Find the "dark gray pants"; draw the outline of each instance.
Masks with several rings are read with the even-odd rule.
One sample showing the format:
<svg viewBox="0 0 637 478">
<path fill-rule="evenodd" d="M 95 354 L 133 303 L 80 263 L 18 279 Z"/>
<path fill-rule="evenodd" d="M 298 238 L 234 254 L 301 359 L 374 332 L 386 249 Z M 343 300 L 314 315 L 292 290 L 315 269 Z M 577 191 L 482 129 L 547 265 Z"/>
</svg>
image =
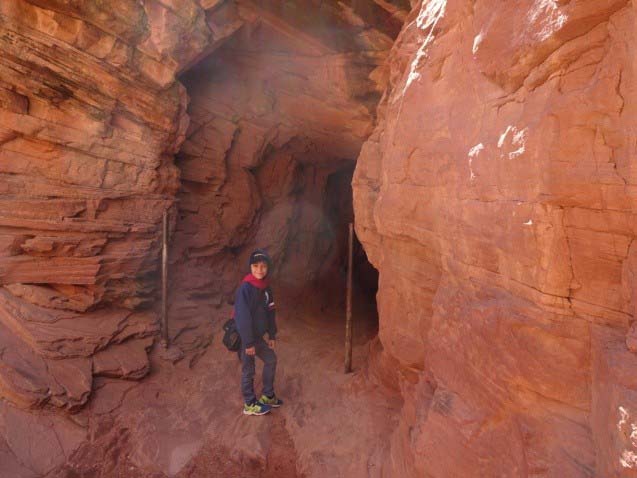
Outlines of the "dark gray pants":
<svg viewBox="0 0 637 478">
<path fill-rule="evenodd" d="M 256 355 L 264 362 L 263 373 L 263 394 L 270 396 L 274 395 L 274 381 L 276 369 L 277 359 L 275 352 L 270 348 L 264 340 L 261 338 L 256 340 L 255 345 Z M 254 392 L 255 356 L 248 356 L 245 352 L 245 347 L 242 346 L 241 351 L 242 372 L 241 381 L 241 389 L 245 403 L 251 403 L 257 399 Z"/>
</svg>

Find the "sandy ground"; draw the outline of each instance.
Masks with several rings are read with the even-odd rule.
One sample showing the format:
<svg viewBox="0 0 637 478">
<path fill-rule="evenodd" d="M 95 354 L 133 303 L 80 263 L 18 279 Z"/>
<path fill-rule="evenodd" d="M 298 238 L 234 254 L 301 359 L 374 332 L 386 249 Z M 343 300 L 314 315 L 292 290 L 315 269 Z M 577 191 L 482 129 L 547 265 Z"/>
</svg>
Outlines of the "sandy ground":
<svg viewBox="0 0 637 478">
<path fill-rule="evenodd" d="M 389 438 L 395 423 L 398 399 L 376 384 L 366 370 L 371 341 L 377 333 L 373 309 L 361 304 L 355 307 L 353 373 L 344 374 L 344 317 L 339 306 L 323 312 L 318 306 L 304 304 L 278 312 L 279 334 L 277 346 L 278 362 L 276 392 L 286 403 L 268 415 L 260 417 L 243 415 L 239 384 L 240 365 L 236 355 L 223 349 L 220 333 L 216 335 L 212 344 L 191 369 L 186 360 L 173 365 L 154 356 L 155 372 L 141 383 L 105 380 L 91 403 L 89 416 L 92 444 L 80 449 L 66 466 L 51 476 L 66 477 L 150 477 L 154 478 L 241 477 L 331 477 L 382 476 L 383 462 L 387 457 Z M 259 393 L 261 385 L 258 377 L 254 388 Z M 262 369 L 258 364 L 257 377 Z"/>
</svg>

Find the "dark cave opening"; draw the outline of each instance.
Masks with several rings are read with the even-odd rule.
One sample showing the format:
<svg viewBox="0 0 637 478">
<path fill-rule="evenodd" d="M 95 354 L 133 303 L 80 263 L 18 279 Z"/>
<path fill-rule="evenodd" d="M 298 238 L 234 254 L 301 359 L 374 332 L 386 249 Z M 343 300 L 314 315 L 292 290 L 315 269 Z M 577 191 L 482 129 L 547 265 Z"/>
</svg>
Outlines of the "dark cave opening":
<svg viewBox="0 0 637 478">
<path fill-rule="evenodd" d="M 332 261 L 322 265 L 316 280 L 317 288 L 323 291 L 321 311 L 333 307 L 340 311 L 344 311 L 346 306 L 346 286 L 348 259 L 349 223 L 354 223 L 353 199 L 351 182 L 356 163 L 349 163 L 328 175 L 324 191 L 323 204 L 326 225 L 319 233 L 332 243 L 333 253 L 325 258 L 332 257 Z M 353 315 L 360 321 L 364 321 L 366 326 L 374 331 L 378 330 L 378 314 L 376 302 L 376 295 L 378 288 L 378 272 L 370 263 L 362 245 L 354 232 L 352 254 L 352 289 Z"/>
<path fill-rule="evenodd" d="M 316 154 L 308 154 L 307 144 L 302 152 L 289 154 L 289 149 L 269 152 L 261 166 L 253 171 L 262 194 L 263 203 L 259 211 L 253 244 L 272 252 L 276 263 L 271 275 L 273 282 L 279 291 L 280 302 L 289 310 L 294 309 L 294 315 L 312 321 L 312 317 L 318 317 L 320 321 L 343 322 L 345 318 L 349 223 L 354 223 L 352 180 L 356 163 L 352 160 L 317 161 Z M 378 273 L 368 260 L 363 246 L 354 234 L 353 240 L 352 295 L 354 321 L 360 325 L 366 341 L 378 333 L 378 318 L 376 295 L 378 288 Z M 281 170 L 288 170 L 287 180 L 280 179 Z M 253 245 L 243 248 L 241 254 L 248 254 Z M 281 214 L 287 214 L 287 221 L 280 221 Z M 299 146 L 290 146 L 295 151 Z"/>
</svg>

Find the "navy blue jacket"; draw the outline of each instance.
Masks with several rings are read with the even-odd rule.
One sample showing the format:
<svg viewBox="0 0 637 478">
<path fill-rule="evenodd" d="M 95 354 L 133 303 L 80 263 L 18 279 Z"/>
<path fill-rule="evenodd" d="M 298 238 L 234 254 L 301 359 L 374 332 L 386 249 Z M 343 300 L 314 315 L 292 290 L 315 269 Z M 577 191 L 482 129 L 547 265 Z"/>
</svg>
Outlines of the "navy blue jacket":
<svg viewBox="0 0 637 478">
<path fill-rule="evenodd" d="M 235 295 L 235 320 L 241 339 L 244 348 L 248 348 L 254 345 L 255 341 L 263 336 L 267 332 L 270 339 L 275 340 L 277 331 L 275 317 L 275 306 L 272 291 L 269 286 L 264 289 L 260 289 L 254 285 L 248 282 L 242 282 Z"/>
</svg>

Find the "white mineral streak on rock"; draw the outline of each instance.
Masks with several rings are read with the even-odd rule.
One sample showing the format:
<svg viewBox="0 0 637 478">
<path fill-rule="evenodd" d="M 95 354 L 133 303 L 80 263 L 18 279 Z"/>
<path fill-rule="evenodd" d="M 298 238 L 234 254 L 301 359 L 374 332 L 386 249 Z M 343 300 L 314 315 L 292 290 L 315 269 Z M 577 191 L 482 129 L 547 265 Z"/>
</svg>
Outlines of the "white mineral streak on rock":
<svg viewBox="0 0 637 478">
<path fill-rule="evenodd" d="M 427 35 L 417 52 L 415 57 L 411 64 L 410 69 L 403 92 L 403 96 L 411 84 L 420 77 L 420 73 L 416 70 L 421 67 L 421 62 L 426 56 L 426 49 L 433 39 L 433 31 L 441 17 L 444 15 L 447 0 L 432 0 L 422 6 L 418 16 L 416 20 L 416 24 L 419 29 L 424 31 L 429 30 Z"/>
<path fill-rule="evenodd" d="M 512 144 L 517 147 L 517 149 L 509 153 L 509 159 L 513 159 L 519 156 L 525 152 L 525 145 L 526 141 L 527 127 L 517 133 L 514 127 L 514 132 Z"/>
<path fill-rule="evenodd" d="M 525 145 L 527 136 L 528 128 L 526 128 L 519 130 L 514 126 L 509 125 L 505 130 L 500 136 L 497 144 L 498 148 L 502 148 L 509 137 L 509 133 L 511 133 L 511 145 L 518 148 L 508 153 L 508 158 L 513 159 L 523 154 L 525 151 L 526 146 Z"/>
<path fill-rule="evenodd" d="M 472 164 L 473 160 L 477 158 L 482 150 L 484 149 L 484 146 L 481 142 L 470 149 L 468 153 L 469 162 L 470 176 L 470 180 L 472 181 L 477 177 L 474 173 L 472 168 Z"/>
<path fill-rule="evenodd" d="M 498 148 L 502 148 L 503 144 L 504 146 L 504 141 L 505 141 L 508 134 L 512 129 L 513 127 L 509 125 L 505 130 L 500 136 L 499 140 L 497 144 Z"/>
<path fill-rule="evenodd" d="M 633 468 L 637 467 L 637 455 L 635 452 L 628 450 L 624 450 L 620 459 L 620 463 L 623 467 L 628 468 Z"/>
<path fill-rule="evenodd" d="M 561 28 L 565 24 L 567 17 L 559 8 L 556 0 L 537 0 L 531 9 L 528 14 L 528 19 L 531 31 L 535 31 L 534 35 L 539 41 L 543 41 Z"/>
<path fill-rule="evenodd" d="M 637 454 L 631 450 L 625 449 L 619 459 L 620 464 L 625 468 L 633 468 L 637 467 Z M 618 409 L 620 418 L 617 424 L 617 428 L 620 433 L 624 433 L 623 427 L 629 423 L 630 415 L 627 409 L 619 405 Z M 633 423 L 630 423 L 631 432 L 629 437 L 631 444 L 634 448 L 637 448 L 637 424 Z"/>
<path fill-rule="evenodd" d="M 629 418 L 629 414 L 627 410 L 623 407 L 619 405 L 618 410 L 620 414 L 620 419 L 617 424 L 617 427 L 620 432 L 622 431 L 622 427 L 626 424 Z"/>
<path fill-rule="evenodd" d="M 477 53 L 479 46 L 483 39 L 483 32 L 482 30 L 479 34 L 474 37 L 473 45 L 472 48 L 472 52 L 474 56 Z"/>
</svg>

